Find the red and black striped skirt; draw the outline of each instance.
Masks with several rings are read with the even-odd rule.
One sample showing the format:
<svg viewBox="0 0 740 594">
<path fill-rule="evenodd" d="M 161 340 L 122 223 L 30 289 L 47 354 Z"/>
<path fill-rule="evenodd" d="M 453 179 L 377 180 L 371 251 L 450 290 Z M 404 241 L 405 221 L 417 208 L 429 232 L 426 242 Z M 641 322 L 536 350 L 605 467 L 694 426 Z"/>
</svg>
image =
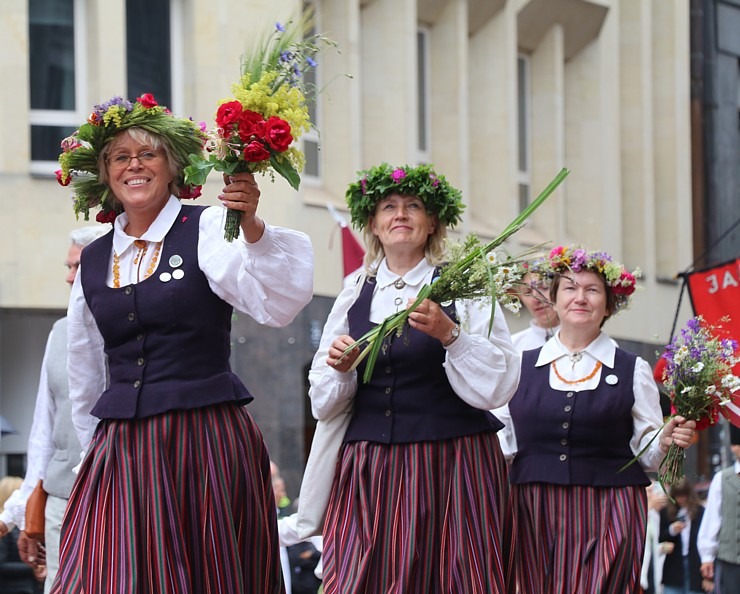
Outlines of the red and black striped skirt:
<svg viewBox="0 0 740 594">
<path fill-rule="evenodd" d="M 647 507 L 645 486 L 610 487 L 566 486 L 538 483 L 511 485 L 511 496 L 516 538 L 515 563 L 518 592 L 522 594 L 621 594 L 639 592 L 639 582 L 644 548 Z"/>
<path fill-rule="evenodd" d="M 244 408 L 230 403 L 190 410 L 176 411 L 141 419 L 100 421 L 70 498 L 62 529 L 59 572 L 51 592 L 58 594 L 108 593 L 123 594 L 274 594 L 283 593 L 275 506 L 268 454 L 259 429 Z"/>
<path fill-rule="evenodd" d="M 507 511 L 507 469 L 495 433 L 482 433 L 443 441 L 388 445 L 366 442 L 344 444 L 340 455 L 324 528 L 324 594 L 427 594 L 437 592 L 458 592 L 468 594 L 493 594 L 505 592 L 509 563 L 511 530 Z"/>
</svg>

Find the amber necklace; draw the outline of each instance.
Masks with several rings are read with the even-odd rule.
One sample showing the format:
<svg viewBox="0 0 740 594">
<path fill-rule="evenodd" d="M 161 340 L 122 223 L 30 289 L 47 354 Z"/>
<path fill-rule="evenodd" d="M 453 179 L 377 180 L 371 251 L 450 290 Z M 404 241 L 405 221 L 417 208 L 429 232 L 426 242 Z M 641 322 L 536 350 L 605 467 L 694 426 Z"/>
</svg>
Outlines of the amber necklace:
<svg viewBox="0 0 740 594">
<path fill-rule="evenodd" d="M 587 381 L 591 379 L 598 373 L 602 366 L 602 362 L 597 361 L 595 366 L 591 373 L 584 377 L 576 380 L 568 380 L 562 376 L 559 372 L 557 368 L 556 362 L 553 360 L 551 364 L 554 372 L 557 378 L 564 383 L 571 385 L 581 383 Z"/>
<path fill-rule="evenodd" d="M 147 279 L 152 274 L 156 267 L 162 246 L 162 242 L 157 242 L 151 261 L 143 278 L 140 278 L 140 270 L 144 257 L 148 250 L 148 243 L 143 240 L 135 240 L 134 245 L 138 250 L 133 262 L 137 267 L 137 282 Z M 118 254 L 114 250 L 113 255 L 113 264 L 112 268 L 113 278 L 113 288 L 120 288 L 120 259 Z"/>
</svg>

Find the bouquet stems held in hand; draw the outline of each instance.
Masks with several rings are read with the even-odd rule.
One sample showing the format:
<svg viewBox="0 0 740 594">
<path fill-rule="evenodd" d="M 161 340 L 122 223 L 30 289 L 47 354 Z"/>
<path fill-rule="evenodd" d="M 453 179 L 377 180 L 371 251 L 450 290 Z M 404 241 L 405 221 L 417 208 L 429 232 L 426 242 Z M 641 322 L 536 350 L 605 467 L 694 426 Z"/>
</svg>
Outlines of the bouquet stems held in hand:
<svg viewBox="0 0 740 594">
<path fill-rule="evenodd" d="M 503 298 L 506 292 L 516 281 L 516 269 L 524 256 L 499 258 L 499 254 L 493 252 L 521 228 L 529 217 L 552 193 L 568 175 L 569 171 L 563 168 L 537 198 L 512 221 L 494 240 L 482 245 L 474 238 L 467 238 L 464 245 L 464 252 L 461 257 L 445 265 L 431 285 L 424 284 L 413 304 L 407 308 L 390 316 L 357 340 L 345 350 L 345 355 L 357 348 L 361 348 L 360 354 L 353 364 L 353 370 L 367 357 L 367 362 L 362 380 L 367 383 L 370 379 L 383 342 L 394 334 L 401 335 L 410 314 L 427 298 L 439 303 L 457 299 L 488 298 L 492 299 L 489 332 L 492 328 L 496 302 L 497 298 Z M 482 264 L 486 271 L 486 278 L 481 282 L 459 282 L 471 279 L 474 268 Z M 519 278 L 524 274 L 520 271 Z"/>
</svg>

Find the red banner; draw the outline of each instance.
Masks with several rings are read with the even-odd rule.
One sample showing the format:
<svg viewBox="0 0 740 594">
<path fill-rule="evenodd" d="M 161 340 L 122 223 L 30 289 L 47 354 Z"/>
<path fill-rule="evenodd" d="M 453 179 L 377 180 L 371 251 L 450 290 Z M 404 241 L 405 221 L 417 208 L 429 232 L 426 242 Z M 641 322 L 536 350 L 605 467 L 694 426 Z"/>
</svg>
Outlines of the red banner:
<svg viewBox="0 0 740 594">
<path fill-rule="evenodd" d="M 689 293 L 695 315 L 701 315 L 708 323 L 721 327 L 722 333 L 722 338 L 730 338 L 740 342 L 740 258 L 707 270 L 691 273 L 688 277 Z M 740 426 L 740 410 L 728 403 L 727 409 L 732 418 L 731 423 Z M 740 363 L 733 368 L 734 375 L 740 375 Z"/>
<path fill-rule="evenodd" d="M 729 337 L 740 341 L 740 259 L 735 260 L 715 267 L 708 270 L 691 273 L 688 277 L 689 292 L 695 315 L 700 315 L 709 323 L 715 325 L 722 325 L 727 331 Z M 729 316 L 729 321 L 721 319 Z"/>
</svg>

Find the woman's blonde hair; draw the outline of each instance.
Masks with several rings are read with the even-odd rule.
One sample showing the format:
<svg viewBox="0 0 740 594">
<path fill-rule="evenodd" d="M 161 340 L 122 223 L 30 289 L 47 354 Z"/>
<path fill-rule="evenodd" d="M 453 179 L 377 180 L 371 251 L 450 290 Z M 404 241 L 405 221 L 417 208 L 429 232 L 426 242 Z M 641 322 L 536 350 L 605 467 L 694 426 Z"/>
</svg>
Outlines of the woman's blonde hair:
<svg viewBox="0 0 740 594">
<path fill-rule="evenodd" d="M 0 480 L 0 513 L 4 510 L 5 503 L 13 492 L 18 489 L 19 489 L 23 481 L 22 477 L 12 476 L 6 476 Z"/>
</svg>

